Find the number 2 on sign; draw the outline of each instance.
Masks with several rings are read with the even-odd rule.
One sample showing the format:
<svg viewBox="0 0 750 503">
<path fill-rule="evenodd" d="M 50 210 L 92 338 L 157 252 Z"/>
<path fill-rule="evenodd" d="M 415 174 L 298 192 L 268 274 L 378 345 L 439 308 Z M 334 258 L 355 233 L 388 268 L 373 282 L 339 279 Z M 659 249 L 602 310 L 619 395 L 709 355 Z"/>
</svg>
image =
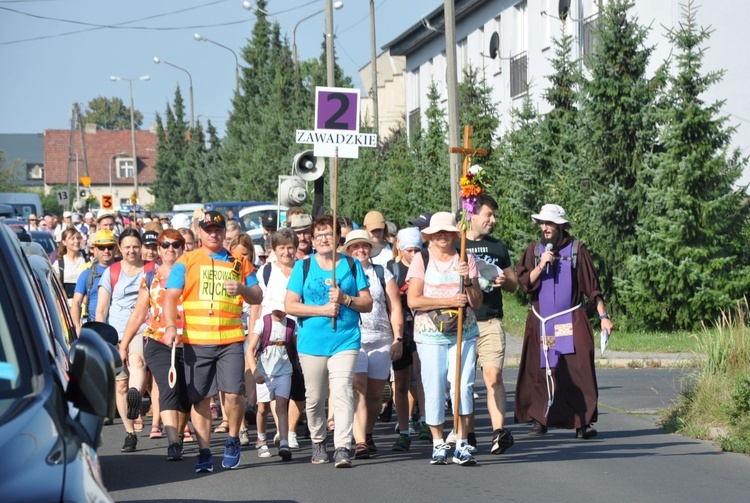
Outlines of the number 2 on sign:
<svg viewBox="0 0 750 503">
<path fill-rule="evenodd" d="M 325 122 L 325 129 L 346 130 L 349 128 L 347 122 L 337 122 L 337 120 L 343 116 L 348 110 L 350 102 L 349 97 L 343 93 L 335 93 L 328 94 L 327 101 L 337 100 L 340 106 L 336 112 Z"/>
</svg>

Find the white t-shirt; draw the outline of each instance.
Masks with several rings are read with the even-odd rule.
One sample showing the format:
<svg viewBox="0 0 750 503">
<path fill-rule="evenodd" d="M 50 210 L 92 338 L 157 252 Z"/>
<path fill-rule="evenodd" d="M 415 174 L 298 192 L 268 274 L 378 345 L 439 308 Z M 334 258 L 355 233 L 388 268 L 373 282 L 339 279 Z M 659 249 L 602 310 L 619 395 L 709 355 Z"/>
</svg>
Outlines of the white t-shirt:
<svg viewBox="0 0 750 503">
<path fill-rule="evenodd" d="M 277 262 L 272 262 L 260 267 L 256 275 L 263 294 L 261 317 L 272 312 L 271 306 L 279 303 L 283 305 L 286 294 L 289 277 L 284 274 Z M 264 282 L 264 272 L 267 267 L 271 267 L 271 271 L 267 286 Z M 296 317 L 290 316 L 289 317 L 296 320 Z"/>
<path fill-rule="evenodd" d="M 63 283 L 69 283 L 76 284 L 81 271 L 81 269 L 85 262 L 84 256 L 80 255 L 75 261 L 71 261 L 66 255 L 63 256 L 64 266 L 64 274 Z M 55 260 L 53 267 L 55 274 L 59 277 L 60 272 L 59 269 L 59 262 Z"/>
<path fill-rule="evenodd" d="M 385 268 L 388 262 L 394 260 L 392 249 L 390 245 L 386 245 L 377 256 L 371 258 L 372 263 L 381 265 Z"/>
<path fill-rule="evenodd" d="M 274 345 L 273 343 L 277 341 L 286 342 L 287 324 L 288 320 L 286 318 L 279 322 L 271 319 L 272 326 L 269 339 L 271 344 L 264 349 L 258 356 L 258 368 L 265 377 L 274 377 L 292 374 L 293 370 L 292 364 L 287 353 L 285 345 Z M 253 333 L 260 335 L 260 340 L 257 348 L 261 347 L 264 325 L 264 321 L 265 315 L 256 321 L 253 331 Z"/>
<path fill-rule="evenodd" d="M 361 321 L 360 327 L 361 331 L 361 340 L 362 344 L 369 344 L 373 343 L 391 341 L 393 338 L 392 328 L 388 314 L 386 302 L 385 298 L 386 294 L 377 275 L 375 267 L 371 266 L 364 271 L 370 284 L 370 291 L 373 301 L 372 311 L 368 313 L 360 313 Z M 385 283 L 386 283 L 395 277 L 387 267 L 383 267 Z"/>
</svg>

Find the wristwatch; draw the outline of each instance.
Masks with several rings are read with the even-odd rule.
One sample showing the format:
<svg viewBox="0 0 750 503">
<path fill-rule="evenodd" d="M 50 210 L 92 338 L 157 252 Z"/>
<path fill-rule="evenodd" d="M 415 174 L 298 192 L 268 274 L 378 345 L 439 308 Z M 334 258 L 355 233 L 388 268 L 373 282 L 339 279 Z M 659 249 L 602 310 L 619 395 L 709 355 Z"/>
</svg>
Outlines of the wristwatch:
<svg viewBox="0 0 750 503">
<path fill-rule="evenodd" d="M 599 316 L 599 318 L 600 320 L 609 319 L 609 317 L 608 313 L 605 313 Z"/>
<path fill-rule="evenodd" d="M 403 342 L 403 337 L 396 337 L 395 340 L 399 342 Z"/>
</svg>

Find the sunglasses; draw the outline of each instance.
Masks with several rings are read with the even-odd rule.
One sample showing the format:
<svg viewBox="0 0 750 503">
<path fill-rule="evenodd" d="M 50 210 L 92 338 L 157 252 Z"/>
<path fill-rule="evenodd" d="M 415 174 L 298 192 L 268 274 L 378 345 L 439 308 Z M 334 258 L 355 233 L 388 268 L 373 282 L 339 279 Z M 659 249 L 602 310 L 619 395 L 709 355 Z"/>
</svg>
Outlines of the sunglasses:
<svg viewBox="0 0 750 503">
<path fill-rule="evenodd" d="M 181 249 L 183 245 L 182 244 L 181 242 L 166 242 L 166 241 L 161 243 L 161 248 L 166 250 L 167 249 L 171 247 L 176 250 Z"/>
<path fill-rule="evenodd" d="M 110 251 L 114 250 L 115 246 L 113 245 L 105 245 L 107 246 L 99 245 L 95 245 L 95 246 L 98 250 L 103 251 L 105 250 Z"/>
<path fill-rule="evenodd" d="M 29 219 L 29 222 L 36 222 L 39 220 L 35 219 Z"/>
</svg>

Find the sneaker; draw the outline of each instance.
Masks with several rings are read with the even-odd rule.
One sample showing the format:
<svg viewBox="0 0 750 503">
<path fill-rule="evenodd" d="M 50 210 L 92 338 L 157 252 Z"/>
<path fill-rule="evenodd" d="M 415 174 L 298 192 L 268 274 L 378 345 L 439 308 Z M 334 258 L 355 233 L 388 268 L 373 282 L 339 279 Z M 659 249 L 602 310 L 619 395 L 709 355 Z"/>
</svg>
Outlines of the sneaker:
<svg viewBox="0 0 750 503">
<path fill-rule="evenodd" d="M 463 447 L 455 449 L 453 456 L 453 462 L 462 466 L 472 466 L 477 464 L 475 459 L 470 452 L 468 448 L 469 446 L 465 444 Z"/>
<path fill-rule="evenodd" d="M 409 426 L 409 435 L 414 435 L 416 432 L 415 428 L 415 424 L 414 422 L 410 420 L 408 424 Z"/>
<path fill-rule="evenodd" d="M 538 421 L 534 420 L 530 429 L 528 433 L 529 436 L 539 437 L 545 435 L 548 430 L 547 426 L 543 425 Z"/>
<path fill-rule="evenodd" d="M 354 459 L 369 459 L 371 454 L 366 443 L 357 443 L 355 448 Z"/>
<path fill-rule="evenodd" d="M 399 434 L 397 439 L 391 449 L 393 451 L 402 452 L 409 451 L 411 443 L 411 438 L 408 436 Z"/>
<path fill-rule="evenodd" d="M 167 451 L 167 461 L 175 461 L 182 460 L 182 446 L 178 441 L 173 443 L 169 444 Z"/>
<path fill-rule="evenodd" d="M 198 457 L 195 467 L 195 473 L 202 473 L 213 472 L 213 460 L 212 455 L 210 449 L 200 449 Z"/>
<path fill-rule="evenodd" d="M 351 468 L 352 464 L 349 453 L 349 450 L 345 448 L 336 448 L 334 455 L 335 468 Z"/>
<path fill-rule="evenodd" d="M 477 438 L 476 433 L 472 432 L 467 434 L 467 443 L 471 446 L 475 448 L 477 447 Z"/>
<path fill-rule="evenodd" d="M 290 449 L 299 449 L 299 444 L 298 442 L 296 433 L 290 432 L 289 431 L 288 438 L 288 444 Z"/>
<path fill-rule="evenodd" d="M 211 405 L 210 403 L 211 416 L 212 420 L 217 420 L 219 415 L 218 412 L 218 406 L 216 403 L 212 403 Z"/>
<path fill-rule="evenodd" d="M 581 439 L 589 439 L 594 437 L 599 433 L 590 425 L 586 425 L 581 428 L 576 429 L 576 438 Z"/>
<path fill-rule="evenodd" d="M 279 456 L 281 457 L 282 461 L 290 461 L 292 458 L 292 453 L 289 447 L 287 446 L 283 446 L 279 447 Z"/>
<path fill-rule="evenodd" d="M 370 454 L 372 455 L 377 453 L 378 452 L 378 448 L 376 446 L 372 437 L 371 437 L 366 440 L 366 444 Z"/>
<path fill-rule="evenodd" d="M 263 458 L 267 458 L 272 456 L 272 455 L 266 441 L 262 441 L 261 443 L 260 441 L 256 443 L 256 447 L 257 451 L 259 457 Z"/>
<path fill-rule="evenodd" d="M 311 462 L 314 464 L 324 464 L 329 462 L 329 458 L 327 454 L 324 442 L 317 443 L 313 442 L 312 447 L 312 451 Z"/>
<path fill-rule="evenodd" d="M 138 439 L 135 433 L 127 433 L 121 452 L 134 452 L 136 449 Z"/>
<path fill-rule="evenodd" d="M 126 397 L 127 409 L 126 418 L 132 420 L 136 420 L 140 414 L 141 402 L 141 396 L 139 392 L 136 388 L 130 388 L 127 393 Z"/>
<path fill-rule="evenodd" d="M 454 428 L 449 434 L 446 440 L 446 443 L 454 445 L 457 443 L 457 432 Z"/>
<path fill-rule="evenodd" d="M 475 446 L 471 446 L 473 445 L 467 443 L 464 447 L 466 448 L 471 455 L 473 455 L 477 454 L 478 450 Z"/>
<path fill-rule="evenodd" d="M 496 455 L 502 454 L 509 448 L 514 445 L 514 439 L 510 431 L 502 428 L 494 430 L 493 434 L 491 450 L 491 454 Z"/>
<path fill-rule="evenodd" d="M 251 443 L 248 430 L 246 429 L 241 429 L 239 435 L 239 439 L 241 447 L 242 446 L 250 446 Z"/>
<path fill-rule="evenodd" d="M 238 439 L 227 438 L 224 449 L 224 456 L 222 462 L 222 467 L 226 469 L 233 469 L 239 466 L 241 454 L 240 443 Z"/>
<path fill-rule="evenodd" d="M 432 435 L 428 425 L 424 422 L 420 422 L 419 425 L 419 437 L 417 437 L 421 440 L 432 440 Z"/>
<path fill-rule="evenodd" d="M 278 433 L 277 431 L 273 439 L 273 443 L 277 449 L 280 445 L 280 441 L 281 439 L 279 431 Z"/>
<path fill-rule="evenodd" d="M 430 464 L 435 465 L 447 465 L 447 456 L 449 451 L 451 447 L 449 444 L 445 443 L 437 446 L 433 448 L 432 457 Z"/>
</svg>

